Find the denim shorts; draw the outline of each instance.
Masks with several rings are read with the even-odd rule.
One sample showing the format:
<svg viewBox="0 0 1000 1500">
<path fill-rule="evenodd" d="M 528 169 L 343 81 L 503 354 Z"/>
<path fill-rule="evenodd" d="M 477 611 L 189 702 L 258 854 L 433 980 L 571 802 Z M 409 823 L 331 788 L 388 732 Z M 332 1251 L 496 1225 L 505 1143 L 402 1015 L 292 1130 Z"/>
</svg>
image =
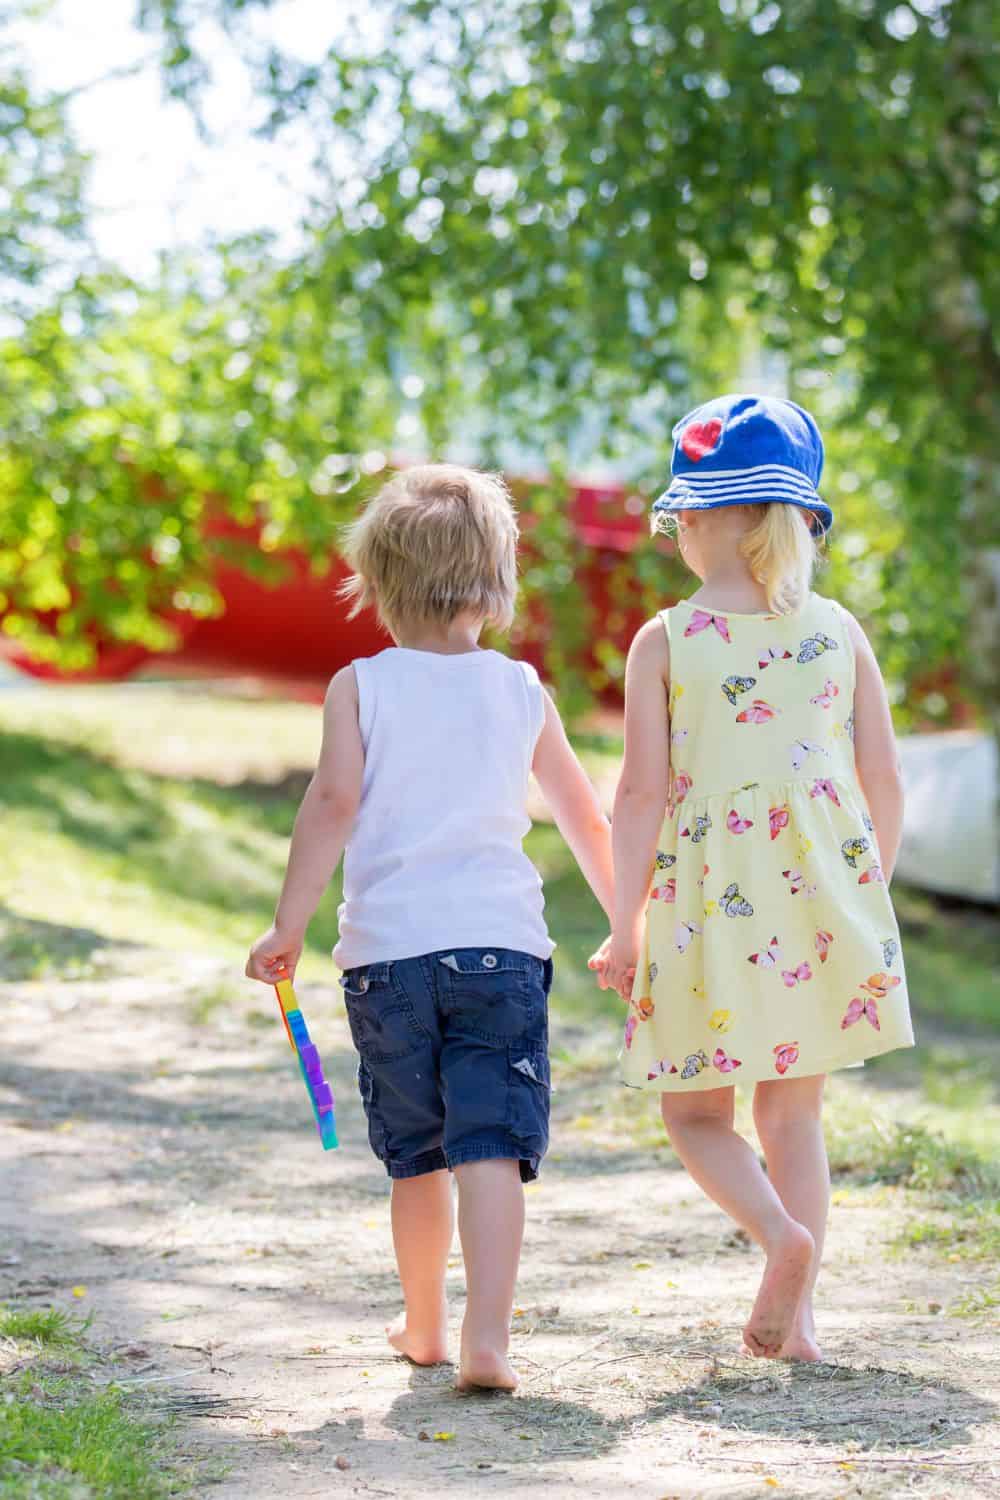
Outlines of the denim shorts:
<svg viewBox="0 0 1000 1500">
<path fill-rule="evenodd" d="M 489 1158 L 517 1159 L 522 1180 L 533 1181 L 548 1144 L 550 1077 L 547 1044 L 547 999 L 552 980 L 552 963 L 525 953 L 493 947 L 457 949 L 350 969 L 341 978 L 353 1040 L 360 1056 L 358 1079 L 372 1147 L 392 1178 L 406 1178 Z"/>
</svg>

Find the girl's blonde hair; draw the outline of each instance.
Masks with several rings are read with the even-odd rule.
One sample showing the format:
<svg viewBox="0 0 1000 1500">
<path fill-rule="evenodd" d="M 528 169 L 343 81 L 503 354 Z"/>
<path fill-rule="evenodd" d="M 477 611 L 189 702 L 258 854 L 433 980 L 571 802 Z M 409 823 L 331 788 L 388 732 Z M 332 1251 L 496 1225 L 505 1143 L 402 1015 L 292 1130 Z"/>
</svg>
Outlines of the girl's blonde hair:
<svg viewBox="0 0 1000 1500">
<path fill-rule="evenodd" d="M 766 590 L 768 608 L 778 614 L 793 614 L 805 601 L 811 589 L 813 573 L 818 561 L 821 542 L 811 531 L 811 513 L 789 504 L 774 502 L 721 507 L 717 510 L 700 512 L 707 515 L 735 511 L 750 517 L 750 524 L 738 542 L 740 554 L 746 559 L 752 575 Z M 678 512 L 660 512 L 652 515 L 651 532 L 676 535 Z"/>
<path fill-rule="evenodd" d="M 510 494 L 501 476 L 449 464 L 427 464 L 404 470 L 387 483 L 345 530 L 342 552 L 353 573 L 340 587 L 340 596 L 351 602 L 350 619 L 373 603 L 381 623 L 395 636 L 406 626 L 425 621 L 451 622 L 459 613 L 469 610 L 500 629 L 508 628 L 513 618 L 517 588 L 516 553 L 519 526 Z"/>
<path fill-rule="evenodd" d="M 777 614 L 793 613 L 802 606 L 809 594 L 818 553 L 816 540 L 810 528 L 808 513 L 793 505 L 775 502 L 749 505 L 740 508 L 751 517 L 751 524 L 739 543 L 739 550 L 748 563 L 752 576 L 766 591 L 768 607 Z"/>
</svg>

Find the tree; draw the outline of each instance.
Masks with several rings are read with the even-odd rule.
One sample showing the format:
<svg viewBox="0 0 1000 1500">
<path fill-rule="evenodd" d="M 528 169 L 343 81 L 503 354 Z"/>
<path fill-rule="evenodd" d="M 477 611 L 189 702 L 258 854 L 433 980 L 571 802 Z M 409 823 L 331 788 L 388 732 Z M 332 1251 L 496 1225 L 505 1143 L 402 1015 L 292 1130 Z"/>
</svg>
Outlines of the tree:
<svg viewBox="0 0 1000 1500">
<path fill-rule="evenodd" d="M 875 581 L 855 557 L 856 602 L 865 613 L 907 619 L 919 655 L 948 653 L 960 637 L 959 573 L 976 623 L 967 671 L 1000 728 L 1000 401 L 998 207 L 1000 192 L 1000 28 L 993 0 L 587 0 L 514 0 L 500 7 L 460 0 L 382 0 L 382 46 L 350 36 L 319 66 L 258 50 L 262 86 L 274 97 L 273 126 L 306 115 L 333 174 L 330 211 L 316 227 L 326 244 L 329 275 L 341 274 L 349 245 L 367 320 L 387 346 L 404 332 L 440 330 L 426 388 L 429 404 L 471 355 L 481 377 L 477 398 L 515 419 L 544 420 L 563 438 L 597 394 L 610 432 L 620 435 L 643 393 L 656 411 L 676 410 L 679 389 L 709 394 L 698 369 L 735 338 L 745 316 L 787 360 L 794 392 L 845 433 L 863 433 L 869 509 L 899 540 Z M 143 0 L 147 25 L 167 17 L 174 41 L 186 31 L 188 5 Z M 686 346 L 678 313 L 695 298 L 706 343 Z M 229 20 L 253 7 L 234 0 L 215 0 Z"/>
</svg>

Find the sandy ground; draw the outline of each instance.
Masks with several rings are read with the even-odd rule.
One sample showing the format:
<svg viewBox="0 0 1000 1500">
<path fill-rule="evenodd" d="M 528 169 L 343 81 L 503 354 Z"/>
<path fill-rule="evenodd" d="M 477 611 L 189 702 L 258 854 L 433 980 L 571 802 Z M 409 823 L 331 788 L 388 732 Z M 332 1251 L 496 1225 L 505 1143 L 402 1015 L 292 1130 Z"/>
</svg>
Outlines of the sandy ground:
<svg viewBox="0 0 1000 1500">
<path fill-rule="evenodd" d="M 935 1261 L 925 1250 L 887 1259 L 884 1246 L 899 1226 L 898 1196 L 854 1193 L 833 1215 L 820 1330 L 830 1363 L 806 1369 L 739 1358 L 737 1337 L 759 1274 L 759 1257 L 693 1187 L 666 1150 L 639 1150 L 601 1130 L 602 1109 L 615 1097 L 614 1072 L 556 1077 L 553 1155 L 529 1197 L 529 1222 L 512 1348 L 524 1382 L 516 1398 L 455 1395 L 449 1367 L 419 1371 L 390 1355 L 380 1329 L 398 1307 L 388 1225 L 386 1181 L 367 1148 L 339 991 L 312 987 L 301 996 L 337 1095 L 341 1150 L 322 1153 L 267 990 L 236 986 L 214 961 L 154 956 L 137 949 L 104 980 L 7 985 L 0 1083 L 1 1186 L 0 1295 L 84 1309 L 119 1375 L 179 1415 L 180 1449 L 197 1473 L 196 1491 L 222 1500 L 354 1496 L 699 1497 L 909 1495 L 955 1500 L 1000 1494 L 1000 1362 L 995 1321 L 954 1317 L 948 1307 L 993 1269 Z M 458 1259 L 454 1263 L 454 1341 L 463 1303 Z M 225 981 L 239 1004 L 205 1002 Z M 572 1031 L 557 1024 L 554 1044 L 572 1047 Z M 568 1126 L 585 1111 L 594 1129 Z"/>
</svg>

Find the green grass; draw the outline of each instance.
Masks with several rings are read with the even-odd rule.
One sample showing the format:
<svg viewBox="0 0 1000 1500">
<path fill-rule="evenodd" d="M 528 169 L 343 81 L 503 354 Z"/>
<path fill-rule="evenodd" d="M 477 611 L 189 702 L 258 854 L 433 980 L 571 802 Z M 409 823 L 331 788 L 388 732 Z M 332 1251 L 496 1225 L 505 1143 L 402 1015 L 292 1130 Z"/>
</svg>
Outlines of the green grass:
<svg viewBox="0 0 1000 1500">
<path fill-rule="evenodd" d="M 1000 1262 L 1000 1198 L 985 1198 L 978 1202 L 953 1204 L 948 1214 L 939 1211 L 933 1216 L 922 1216 L 911 1219 L 895 1240 L 896 1246 L 902 1248 L 923 1248 L 954 1261 L 977 1261 Z"/>
<path fill-rule="evenodd" d="M 83 1347 L 83 1336 L 88 1325 L 86 1321 L 77 1318 L 57 1308 L 6 1308 L 0 1308 L 0 1337 L 20 1342 L 30 1342 L 36 1345 L 63 1350 L 73 1349 L 78 1350 Z"/>
<path fill-rule="evenodd" d="M 19 1377 L 0 1406 L 0 1493 L 4 1500 L 159 1500 L 188 1493 L 188 1487 L 168 1469 L 162 1429 L 129 1413 L 122 1393 L 113 1388 L 96 1394 L 86 1392 L 70 1393 L 67 1383 L 30 1372 Z"/>
<path fill-rule="evenodd" d="M 1000 1028 L 1000 917 L 996 911 L 944 901 L 906 887 L 893 888 L 893 893 L 901 928 L 910 993 L 917 997 L 921 1013 L 955 1023 L 967 1023 Z"/>
<path fill-rule="evenodd" d="M 95 1391 L 93 1378 L 101 1372 L 100 1356 L 86 1341 L 88 1323 L 56 1308 L 8 1307 L 0 1310 L 0 1350 L 14 1358 L 0 1401 L 0 1495 L 5 1500 L 177 1500 L 191 1489 L 172 1464 L 166 1425 L 145 1418 L 136 1399 L 109 1382 Z"/>
</svg>

